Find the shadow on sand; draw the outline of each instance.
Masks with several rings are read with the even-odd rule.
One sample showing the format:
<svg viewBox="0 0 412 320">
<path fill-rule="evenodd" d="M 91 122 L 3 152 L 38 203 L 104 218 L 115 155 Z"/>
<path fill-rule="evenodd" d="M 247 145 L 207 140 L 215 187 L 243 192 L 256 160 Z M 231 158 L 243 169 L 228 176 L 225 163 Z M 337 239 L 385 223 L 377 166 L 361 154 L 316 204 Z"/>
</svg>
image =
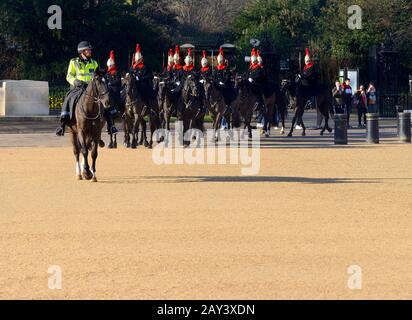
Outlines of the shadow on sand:
<svg viewBox="0 0 412 320">
<path fill-rule="evenodd" d="M 142 176 L 140 177 L 109 177 L 105 179 L 100 179 L 100 183 L 113 184 L 128 184 L 151 183 L 169 183 L 173 184 L 178 183 L 253 183 L 292 183 L 315 184 L 362 184 L 381 183 L 385 180 L 390 180 L 388 179 L 350 178 L 319 178 L 297 177 L 264 176 Z"/>
</svg>

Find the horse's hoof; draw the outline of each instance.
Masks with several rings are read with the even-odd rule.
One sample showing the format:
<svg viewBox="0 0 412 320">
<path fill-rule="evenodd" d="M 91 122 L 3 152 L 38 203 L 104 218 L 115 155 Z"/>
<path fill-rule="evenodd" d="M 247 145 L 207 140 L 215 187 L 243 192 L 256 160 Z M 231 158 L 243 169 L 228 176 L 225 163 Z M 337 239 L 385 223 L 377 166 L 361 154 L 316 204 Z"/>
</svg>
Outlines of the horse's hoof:
<svg viewBox="0 0 412 320">
<path fill-rule="evenodd" d="M 150 144 L 146 141 L 144 143 L 144 147 L 148 148 Z"/>
<path fill-rule="evenodd" d="M 303 131 L 302 136 L 306 136 L 306 133 L 304 132 Z"/>
<path fill-rule="evenodd" d="M 286 136 L 289 137 L 293 137 L 292 133 L 290 133 Z"/>
<path fill-rule="evenodd" d="M 132 149 L 137 149 L 137 145 L 133 144 L 131 146 Z"/>
<path fill-rule="evenodd" d="M 117 149 L 118 146 L 117 143 L 114 143 L 113 146 L 114 149 Z"/>
<path fill-rule="evenodd" d="M 323 133 L 325 132 L 321 131 L 320 134 L 322 136 L 325 134 Z"/>
<path fill-rule="evenodd" d="M 83 179 L 87 180 L 91 180 L 93 177 L 92 173 L 89 171 L 88 172 L 84 172 L 83 175 Z"/>
<path fill-rule="evenodd" d="M 113 149 L 114 148 L 113 144 L 110 143 L 107 148 L 109 149 Z"/>
<path fill-rule="evenodd" d="M 94 183 L 98 182 L 97 178 L 95 177 L 94 176 L 91 180 L 92 183 Z"/>
<path fill-rule="evenodd" d="M 332 133 L 333 130 L 330 128 L 327 129 L 329 133 Z"/>
<path fill-rule="evenodd" d="M 81 175 L 77 175 L 76 179 L 79 181 L 83 180 L 82 176 Z"/>
</svg>

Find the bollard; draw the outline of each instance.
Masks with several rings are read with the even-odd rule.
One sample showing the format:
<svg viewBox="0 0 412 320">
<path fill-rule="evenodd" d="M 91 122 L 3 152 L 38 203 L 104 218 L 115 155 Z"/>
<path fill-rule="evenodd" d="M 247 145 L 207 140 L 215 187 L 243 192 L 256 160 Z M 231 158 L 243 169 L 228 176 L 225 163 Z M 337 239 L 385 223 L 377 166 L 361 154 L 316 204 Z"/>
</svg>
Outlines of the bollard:
<svg viewBox="0 0 412 320">
<path fill-rule="evenodd" d="M 411 114 L 409 113 L 400 113 L 398 114 L 399 122 L 399 127 L 398 131 L 399 141 L 404 142 L 410 143 L 411 141 Z"/>
<path fill-rule="evenodd" d="M 379 142 L 379 114 L 373 113 L 368 113 L 366 116 L 367 124 L 366 139 L 367 143 L 371 143 L 378 144 Z"/>
<path fill-rule="evenodd" d="M 347 116 L 344 114 L 336 114 L 335 117 L 335 122 L 334 139 L 334 143 L 337 145 L 344 145 L 348 144 L 347 131 Z"/>
</svg>

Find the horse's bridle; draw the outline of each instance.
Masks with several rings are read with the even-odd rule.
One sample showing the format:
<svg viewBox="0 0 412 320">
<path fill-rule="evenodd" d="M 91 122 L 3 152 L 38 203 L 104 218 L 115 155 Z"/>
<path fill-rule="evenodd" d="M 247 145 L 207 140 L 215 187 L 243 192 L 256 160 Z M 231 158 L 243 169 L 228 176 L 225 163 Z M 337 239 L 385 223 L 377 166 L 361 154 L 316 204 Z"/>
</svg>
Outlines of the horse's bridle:
<svg viewBox="0 0 412 320">
<path fill-rule="evenodd" d="M 88 94 L 86 90 L 85 95 L 86 96 L 93 99 L 93 102 L 97 104 L 98 106 L 98 112 L 97 116 L 93 117 L 88 117 L 83 105 L 82 103 L 80 106 L 80 110 L 83 114 L 86 120 L 88 120 L 93 121 L 99 119 L 97 118 L 102 118 L 101 107 L 102 103 L 101 102 L 102 97 L 108 94 L 109 92 L 109 90 L 105 91 L 105 92 L 100 94 L 100 93 L 97 94 L 97 98 L 94 94 L 96 93 L 97 89 L 95 82 L 95 79 L 93 79 L 92 82 L 92 91 L 93 95 Z"/>
</svg>

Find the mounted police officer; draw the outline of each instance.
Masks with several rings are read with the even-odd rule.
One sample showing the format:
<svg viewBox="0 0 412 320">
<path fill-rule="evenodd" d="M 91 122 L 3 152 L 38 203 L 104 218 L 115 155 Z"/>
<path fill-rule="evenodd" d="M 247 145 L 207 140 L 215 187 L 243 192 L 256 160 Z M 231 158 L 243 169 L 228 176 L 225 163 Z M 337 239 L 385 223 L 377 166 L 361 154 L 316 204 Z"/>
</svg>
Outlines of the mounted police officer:
<svg viewBox="0 0 412 320">
<path fill-rule="evenodd" d="M 107 122 L 107 132 L 110 134 L 116 134 L 118 131 L 114 125 L 113 118 L 115 118 L 118 112 L 116 106 L 120 109 L 121 105 L 122 105 L 121 100 L 121 95 L 120 93 L 122 89 L 121 77 L 117 69 L 117 66 L 115 60 L 114 52 L 113 49 L 110 53 L 110 56 L 107 62 L 107 73 L 105 74 L 105 78 L 107 82 L 110 94 L 110 98 L 112 103 L 112 105 L 109 109 L 105 111 L 104 115 Z M 125 110 L 120 110 L 121 114 Z"/>
<path fill-rule="evenodd" d="M 61 116 L 60 120 L 61 124 L 56 130 L 56 135 L 63 136 L 65 131 L 65 125 L 69 122 L 73 115 L 75 105 L 87 87 L 88 83 L 93 79 L 94 74 L 98 67 L 98 63 L 92 59 L 92 47 L 90 43 L 86 41 L 81 41 L 78 46 L 78 50 L 79 56 L 70 61 L 66 78 L 71 87 L 65 98 L 62 108 Z"/>
<path fill-rule="evenodd" d="M 137 44 L 136 47 L 136 52 L 135 52 L 133 65 L 130 71 L 136 78 L 137 82 L 137 87 L 144 103 L 147 108 L 151 108 L 153 99 L 155 98 L 155 94 L 153 88 L 153 77 L 152 73 L 149 69 L 144 63 L 144 59 L 141 50 L 140 44 Z M 152 108 L 151 110 L 151 112 L 155 112 Z"/>
<path fill-rule="evenodd" d="M 224 57 L 224 53 L 222 48 L 220 48 L 219 53 L 217 57 L 217 65 L 213 73 L 213 79 L 217 87 L 221 91 L 225 101 L 226 109 L 223 114 L 225 114 L 228 112 L 232 112 L 231 105 L 234 95 L 234 89 L 232 84 L 230 71 L 228 68 L 227 62 Z"/>
<path fill-rule="evenodd" d="M 258 55 L 256 49 L 254 48 L 252 49 L 250 66 L 247 73 L 247 79 L 250 88 L 255 95 L 256 95 L 258 104 L 261 109 L 265 110 L 266 108 L 263 97 L 263 87 L 265 80 L 265 75 L 262 67 L 259 63 Z"/>
</svg>

